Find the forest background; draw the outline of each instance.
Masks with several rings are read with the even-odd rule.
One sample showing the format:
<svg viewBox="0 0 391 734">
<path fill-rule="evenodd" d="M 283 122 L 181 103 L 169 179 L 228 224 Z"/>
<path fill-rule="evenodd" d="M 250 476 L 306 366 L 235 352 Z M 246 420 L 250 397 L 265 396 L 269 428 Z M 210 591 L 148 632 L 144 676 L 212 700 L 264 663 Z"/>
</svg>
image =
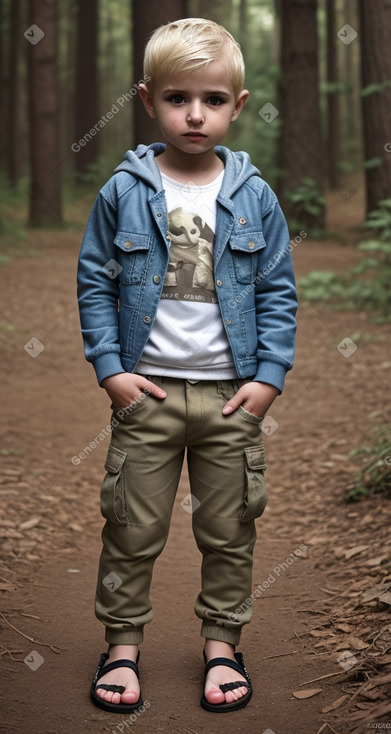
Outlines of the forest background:
<svg viewBox="0 0 391 734">
<path fill-rule="evenodd" d="M 342 304 L 349 308 L 374 310 L 378 320 L 389 319 L 391 311 L 391 62 L 391 3 L 387 0 L 166 0 L 59 0 L 3 0 L 0 10 L 0 62 L 1 66 L 0 169 L 2 263 L 8 262 L 16 242 L 26 240 L 26 227 L 69 227 L 83 225 L 96 193 L 128 149 L 160 138 L 155 122 L 147 117 L 136 88 L 142 78 L 143 49 L 151 33 L 159 25 L 184 16 L 204 17 L 223 23 L 241 44 L 246 64 L 246 85 L 252 93 L 237 123 L 232 125 L 225 143 L 234 150 L 246 150 L 278 195 L 294 236 L 323 237 L 326 233 L 327 194 L 335 190 L 346 203 L 364 186 L 367 217 L 356 237 L 359 248 L 367 253 L 357 266 L 336 277 L 333 272 L 313 271 L 300 284 L 302 297 Z M 384 481 L 384 461 L 380 470 Z"/>
<path fill-rule="evenodd" d="M 391 0 L 88 0 L 2 0 L 0 7 L 0 343 L 2 404 L 0 511 L 1 666 L 4 670 L 5 731 L 29 721 L 30 731 L 82 731 L 100 723 L 85 696 L 101 631 L 91 627 L 93 587 L 101 521 L 97 494 L 110 430 L 91 441 L 107 418 L 106 397 L 83 358 L 77 309 L 75 275 L 79 246 L 93 200 L 127 150 L 161 138 L 137 96 L 145 44 L 155 27 L 180 17 L 205 17 L 226 25 L 243 48 L 250 99 L 224 142 L 234 150 L 245 150 L 278 194 L 289 224 L 300 301 L 297 357 L 282 400 L 273 407 L 274 430 L 266 434 L 270 501 L 262 522 L 258 580 L 305 540 L 308 555 L 278 582 L 281 586 L 253 610 L 257 618 L 245 643 L 258 698 L 245 712 L 247 731 L 286 731 L 315 732 L 360 733 L 379 722 L 390 726 L 391 700 L 391 557 L 389 547 L 391 480 L 391 433 L 389 411 L 391 280 Z M 147 734 L 183 731 L 183 720 L 201 734 L 211 726 L 202 720 L 190 686 L 186 687 L 186 701 L 173 698 L 165 661 L 178 651 L 177 628 L 183 630 L 182 608 L 191 585 L 188 574 L 198 578 L 198 564 L 190 547 L 181 498 L 189 488 L 185 474 L 178 495 L 170 555 L 163 556 L 157 581 L 157 616 L 163 625 L 168 608 L 171 633 L 162 626 L 161 656 L 146 648 L 143 685 L 148 685 L 148 668 L 158 677 L 150 688 L 154 715 L 137 725 Z M 69 658 L 40 641 L 44 634 L 67 647 Z M 198 661 L 195 639 L 191 649 L 184 634 L 183 658 Z M 173 564 L 185 553 L 182 577 Z M 172 680 L 188 679 L 179 666 Z M 175 581 L 182 604 L 173 604 Z M 268 628 L 260 649 L 258 634 Z"/>
</svg>

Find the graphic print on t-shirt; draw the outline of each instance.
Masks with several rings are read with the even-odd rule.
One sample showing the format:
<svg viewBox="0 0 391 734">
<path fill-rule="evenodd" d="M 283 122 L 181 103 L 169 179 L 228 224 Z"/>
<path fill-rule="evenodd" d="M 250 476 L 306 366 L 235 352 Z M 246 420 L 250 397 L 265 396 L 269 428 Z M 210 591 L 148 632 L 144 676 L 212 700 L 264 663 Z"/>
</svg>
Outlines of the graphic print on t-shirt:
<svg viewBox="0 0 391 734">
<path fill-rule="evenodd" d="M 180 206 L 168 213 L 169 231 L 171 236 L 169 262 L 161 297 L 162 299 L 179 300 L 191 302 L 217 303 L 214 280 L 213 267 L 213 247 L 214 233 L 207 223 L 202 221 L 199 215 L 185 210 Z"/>
</svg>

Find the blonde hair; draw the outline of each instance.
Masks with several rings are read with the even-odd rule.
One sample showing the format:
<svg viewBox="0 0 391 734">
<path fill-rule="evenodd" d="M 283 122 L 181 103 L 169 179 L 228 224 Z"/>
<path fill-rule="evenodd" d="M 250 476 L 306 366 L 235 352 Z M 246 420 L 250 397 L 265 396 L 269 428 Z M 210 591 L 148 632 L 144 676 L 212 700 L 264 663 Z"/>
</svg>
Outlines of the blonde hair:
<svg viewBox="0 0 391 734">
<path fill-rule="evenodd" d="M 144 62 L 144 78 L 149 79 L 147 83 L 148 90 L 153 94 L 155 85 L 162 78 L 185 71 L 190 71 L 200 68 L 205 68 L 212 61 L 218 60 L 224 64 L 230 77 L 235 97 L 243 90 L 245 70 L 243 57 L 240 46 L 226 29 L 213 21 L 201 18 L 186 18 L 168 23 L 157 28 L 150 38 L 145 49 Z"/>
</svg>

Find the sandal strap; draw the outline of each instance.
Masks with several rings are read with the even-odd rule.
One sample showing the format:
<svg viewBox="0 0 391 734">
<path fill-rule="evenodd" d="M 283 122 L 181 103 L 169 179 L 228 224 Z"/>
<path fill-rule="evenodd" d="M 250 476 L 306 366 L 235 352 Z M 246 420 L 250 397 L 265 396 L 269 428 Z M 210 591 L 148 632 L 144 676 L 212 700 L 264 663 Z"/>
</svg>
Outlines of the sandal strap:
<svg viewBox="0 0 391 734">
<path fill-rule="evenodd" d="M 124 667 L 130 668 L 136 675 L 139 679 L 139 673 L 137 664 L 133 661 L 126 659 L 120 659 L 110 663 L 106 665 L 100 669 L 97 677 L 95 683 L 96 683 L 107 673 L 113 670 Z"/>
<path fill-rule="evenodd" d="M 112 692 L 117 692 L 121 694 L 125 691 L 125 687 L 124 686 L 112 685 L 103 684 L 96 686 L 97 688 Z"/>
<path fill-rule="evenodd" d="M 228 691 L 234 690 L 238 688 L 243 687 L 247 688 L 249 690 L 251 686 L 250 685 L 247 681 L 239 681 L 223 684 L 219 686 L 222 692 L 225 693 Z"/>
<path fill-rule="evenodd" d="M 217 657 L 212 659 L 206 664 L 205 669 L 205 678 L 211 669 L 217 666 L 223 666 L 228 667 L 234 670 L 238 673 L 242 675 L 245 673 L 244 669 L 240 663 L 236 659 L 235 661 L 229 658 L 225 657 Z"/>
</svg>

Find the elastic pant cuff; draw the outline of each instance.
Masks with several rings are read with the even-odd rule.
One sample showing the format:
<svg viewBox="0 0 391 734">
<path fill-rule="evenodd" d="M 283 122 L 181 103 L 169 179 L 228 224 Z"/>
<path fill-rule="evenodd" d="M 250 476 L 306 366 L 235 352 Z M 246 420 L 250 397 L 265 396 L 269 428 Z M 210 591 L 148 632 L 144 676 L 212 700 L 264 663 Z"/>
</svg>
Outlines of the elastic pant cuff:
<svg viewBox="0 0 391 734">
<path fill-rule="evenodd" d="M 138 628 L 132 629 L 125 631 L 114 630 L 110 628 L 106 628 L 105 634 L 105 638 L 106 642 L 112 645 L 138 645 L 142 643 L 143 639 L 143 628 Z"/>
<path fill-rule="evenodd" d="M 208 623 L 203 623 L 201 627 L 201 636 L 205 638 L 227 643 L 235 646 L 239 644 L 241 635 L 241 628 L 237 630 L 228 629 L 222 626 Z"/>
</svg>

